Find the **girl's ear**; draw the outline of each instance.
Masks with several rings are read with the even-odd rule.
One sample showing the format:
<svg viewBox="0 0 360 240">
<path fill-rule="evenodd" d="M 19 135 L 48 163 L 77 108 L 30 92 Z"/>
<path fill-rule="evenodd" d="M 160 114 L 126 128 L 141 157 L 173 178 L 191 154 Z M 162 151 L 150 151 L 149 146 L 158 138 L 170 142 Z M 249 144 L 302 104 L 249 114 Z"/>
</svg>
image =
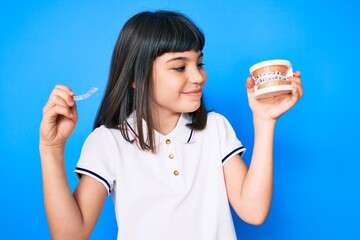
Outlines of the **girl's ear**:
<svg viewBox="0 0 360 240">
<path fill-rule="evenodd" d="M 132 82 L 131 86 L 134 90 L 136 88 L 135 83 L 136 82 Z"/>
</svg>

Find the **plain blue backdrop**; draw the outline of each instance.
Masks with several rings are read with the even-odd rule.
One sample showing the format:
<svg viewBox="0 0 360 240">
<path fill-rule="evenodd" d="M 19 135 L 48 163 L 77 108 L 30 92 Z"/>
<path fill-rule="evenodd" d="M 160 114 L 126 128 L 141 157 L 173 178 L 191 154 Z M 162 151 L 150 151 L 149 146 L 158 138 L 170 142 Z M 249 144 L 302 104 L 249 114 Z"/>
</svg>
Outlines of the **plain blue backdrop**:
<svg viewBox="0 0 360 240">
<path fill-rule="evenodd" d="M 235 1 L 190 0 L 176 1 L 116 1 L 74 0 L 34 1 L 4 0 L 0 7 L 0 98 L 1 196 L 0 239 L 50 239 L 43 203 L 40 161 L 38 151 L 38 130 L 42 115 L 42 108 L 54 86 L 59 83 L 69 85 L 75 93 L 82 93 L 94 86 L 99 87 L 99 92 L 89 99 L 78 103 L 79 123 L 66 148 L 66 165 L 70 185 L 73 190 L 77 183 L 73 170 L 78 159 L 83 142 L 92 129 L 92 124 L 106 84 L 112 50 L 121 27 L 128 18 L 139 11 L 161 9 L 178 10 L 186 14 L 200 26 L 206 35 L 204 64 L 208 74 L 208 82 L 205 92 L 205 99 L 209 108 L 224 114 L 232 124 L 247 150 L 245 161 L 250 162 L 253 140 L 252 118 L 247 102 L 244 84 L 250 66 L 256 62 L 276 58 L 289 59 L 293 64 L 293 68 L 301 71 L 305 92 L 304 98 L 278 121 L 275 139 L 275 170 L 274 195 L 271 212 L 266 222 L 260 226 L 249 226 L 234 215 L 238 239 L 360 239 L 359 220 L 360 187 L 359 126 L 360 110 L 358 96 L 359 77 L 360 31 L 359 3 L 355 0 L 329 1 L 280 1 L 253 0 Z M 109 197 L 91 239 L 115 239 L 117 230 L 112 202 Z"/>
</svg>

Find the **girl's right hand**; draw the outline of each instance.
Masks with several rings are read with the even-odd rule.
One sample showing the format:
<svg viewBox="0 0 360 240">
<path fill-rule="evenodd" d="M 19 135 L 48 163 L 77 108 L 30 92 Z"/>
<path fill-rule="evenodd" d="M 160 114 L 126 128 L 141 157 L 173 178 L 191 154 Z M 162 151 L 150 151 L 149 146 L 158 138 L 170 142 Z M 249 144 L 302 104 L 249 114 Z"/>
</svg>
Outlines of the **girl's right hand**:
<svg viewBox="0 0 360 240">
<path fill-rule="evenodd" d="M 47 103 L 46 104 L 43 109 L 43 116 L 42 121 L 40 127 L 40 146 L 48 148 L 64 148 L 66 142 L 74 130 L 77 122 L 78 118 L 74 97 L 74 93 L 68 87 L 61 85 L 57 85 L 52 92 Z"/>
</svg>

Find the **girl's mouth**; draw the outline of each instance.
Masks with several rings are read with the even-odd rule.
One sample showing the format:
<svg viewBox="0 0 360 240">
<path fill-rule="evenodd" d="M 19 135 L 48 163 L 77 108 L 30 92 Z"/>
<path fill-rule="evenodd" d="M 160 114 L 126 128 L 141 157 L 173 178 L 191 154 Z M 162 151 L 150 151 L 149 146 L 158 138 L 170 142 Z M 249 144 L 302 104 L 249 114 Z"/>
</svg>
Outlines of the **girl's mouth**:
<svg viewBox="0 0 360 240">
<path fill-rule="evenodd" d="M 202 95 L 202 88 L 198 88 L 196 89 L 191 90 L 187 91 L 184 91 L 183 94 L 185 94 L 189 96 L 196 96 L 201 97 Z"/>
</svg>

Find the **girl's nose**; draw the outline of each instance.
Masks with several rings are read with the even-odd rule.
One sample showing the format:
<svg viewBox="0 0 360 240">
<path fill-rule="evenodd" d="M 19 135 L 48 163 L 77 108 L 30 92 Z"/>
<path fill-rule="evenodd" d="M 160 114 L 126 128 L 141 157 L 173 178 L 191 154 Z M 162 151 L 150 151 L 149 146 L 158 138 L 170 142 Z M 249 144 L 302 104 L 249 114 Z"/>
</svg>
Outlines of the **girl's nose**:
<svg viewBox="0 0 360 240">
<path fill-rule="evenodd" d="M 197 68 L 193 70 L 189 78 L 191 83 L 197 84 L 201 84 L 205 82 L 206 80 L 206 73 L 204 69 L 199 69 Z"/>
</svg>

